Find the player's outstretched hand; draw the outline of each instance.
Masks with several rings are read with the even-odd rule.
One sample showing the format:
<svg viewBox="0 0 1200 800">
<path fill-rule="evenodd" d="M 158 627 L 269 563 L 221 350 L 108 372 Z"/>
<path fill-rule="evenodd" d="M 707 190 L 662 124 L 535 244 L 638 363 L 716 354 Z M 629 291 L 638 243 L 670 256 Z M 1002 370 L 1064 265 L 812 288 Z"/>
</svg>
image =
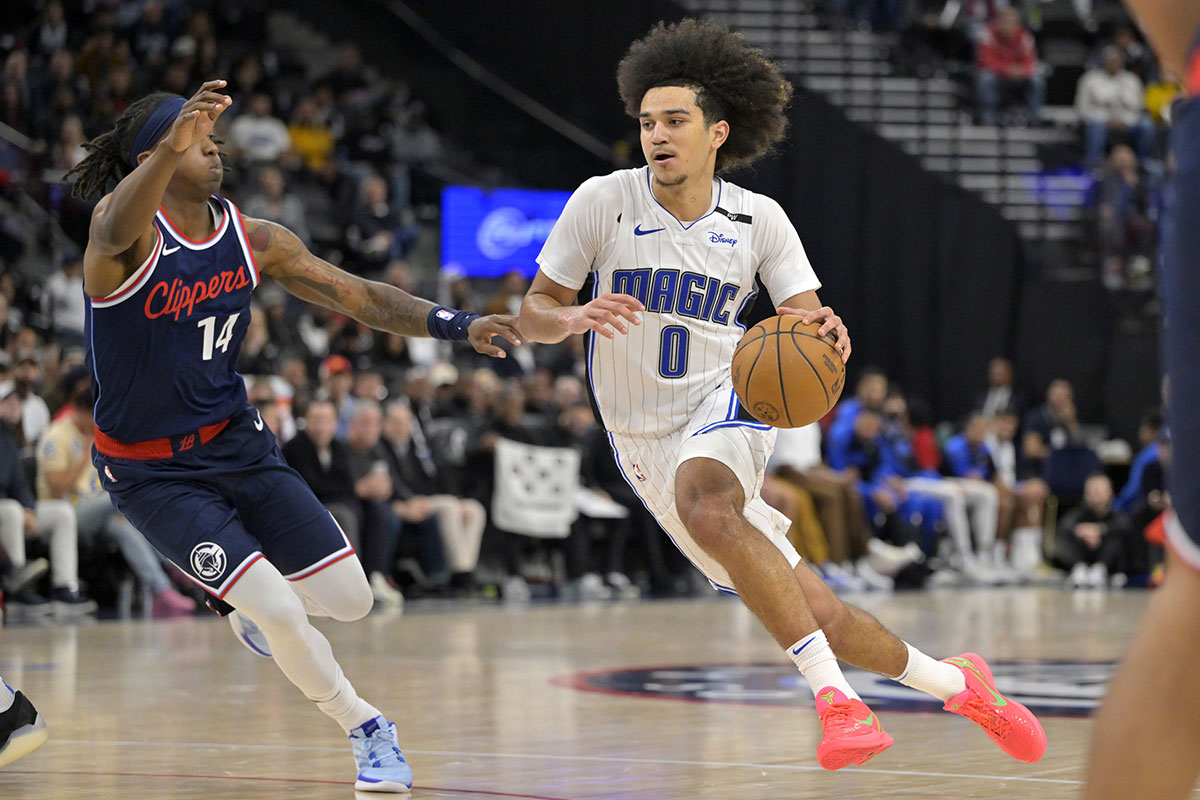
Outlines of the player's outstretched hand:
<svg viewBox="0 0 1200 800">
<path fill-rule="evenodd" d="M 166 138 L 167 147 L 177 152 L 183 152 L 194 143 L 209 136 L 217 119 L 230 105 L 232 101 L 229 96 L 218 93 L 216 89 L 223 88 L 226 84 L 226 80 L 212 80 L 204 83 L 195 95 L 184 103 L 176 120 Z"/>
<path fill-rule="evenodd" d="M 624 294 L 607 293 L 594 299 L 585 305 L 571 308 L 566 319 L 567 330 L 572 334 L 577 334 L 592 330 L 609 339 L 614 339 L 613 329 L 623 334 L 629 333 L 626 321 L 635 325 L 642 324 L 637 314 L 645 310 L 644 305 L 634 297 Z"/>
<path fill-rule="evenodd" d="M 516 325 L 517 317 L 510 315 L 490 315 L 480 317 L 472 321 L 468 327 L 468 339 L 477 352 L 499 358 L 506 358 L 505 350 L 491 343 L 494 337 L 499 336 L 518 346 L 522 344 Z"/>
<path fill-rule="evenodd" d="M 777 314 L 782 315 L 793 315 L 800 316 L 805 324 L 820 323 L 818 335 L 823 336 L 832 332 L 835 338 L 835 346 L 841 355 L 843 363 L 847 362 L 851 353 L 851 343 L 847 329 L 841 318 L 827 305 L 814 311 L 784 307 L 777 308 Z"/>
</svg>

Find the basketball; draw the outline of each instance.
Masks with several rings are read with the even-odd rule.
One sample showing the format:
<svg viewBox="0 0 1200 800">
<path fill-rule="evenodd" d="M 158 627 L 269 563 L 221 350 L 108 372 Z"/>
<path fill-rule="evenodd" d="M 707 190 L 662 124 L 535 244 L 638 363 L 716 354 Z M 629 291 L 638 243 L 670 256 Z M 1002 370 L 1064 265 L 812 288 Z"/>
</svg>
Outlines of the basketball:
<svg viewBox="0 0 1200 800">
<path fill-rule="evenodd" d="M 837 403 L 845 383 L 845 369 L 832 334 L 818 336 L 819 323 L 803 324 L 801 316 L 786 315 L 767 318 L 748 330 L 739 341 L 732 360 L 731 375 L 734 388 L 742 404 L 756 420 L 780 428 L 794 428 L 810 424 L 822 418 Z"/>
</svg>

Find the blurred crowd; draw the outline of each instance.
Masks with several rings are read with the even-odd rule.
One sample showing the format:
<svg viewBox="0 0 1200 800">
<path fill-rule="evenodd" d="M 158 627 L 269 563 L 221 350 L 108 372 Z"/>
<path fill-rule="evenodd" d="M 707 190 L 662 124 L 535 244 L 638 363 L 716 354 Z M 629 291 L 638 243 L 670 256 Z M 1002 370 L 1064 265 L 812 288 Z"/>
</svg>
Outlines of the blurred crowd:
<svg viewBox="0 0 1200 800">
<path fill-rule="evenodd" d="M 316 253 L 342 267 L 460 309 L 516 314 L 528 283 L 520 272 L 481 285 L 450 267 L 427 277 L 411 258 L 431 232 L 422 220 L 435 209 L 441 168 L 469 171 L 473 166 L 433 125 L 406 80 L 380 77 L 352 46 L 339 47 L 333 68 L 323 72 L 265 46 L 268 2 L 225 4 L 171 0 L 95 0 L 83 4 L 17 3 L 15 24 L 0 40 L 5 67 L 0 90 L 0 208 L 0 453 L 0 582 L 10 618 L 75 617 L 103 611 L 164 617 L 194 613 L 201 593 L 110 506 L 91 469 L 91 382 L 84 363 L 82 253 L 91 206 L 71 199 L 58 179 L 84 156 L 83 142 L 107 129 L 130 101 L 155 88 L 190 95 L 205 78 L 225 76 L 234 102 L 218 129 L 229 170 L 225 189 L 245 213 L 291 227 Z M 377 333 L 343 316 L 300 303 L 266 280 L 258 291 L 239 363 L 251 399 L 295 466 L 357 547 L 380 608 L 398 608 L 406 596 L 495 598 L 676 596 L 708 591 L 698 574 L 671 545 L 618 471 L 588 401 L 582 336 L 488 360 L 465 346 Z M 838 590 L 915 588 L 926 585 L 986 585 L 1050 579 L 1052 565 L 1078 587 L 1144 582 L 1161 558 L 1155 539 L 1170 448 L 1158 416 L 1148 413 L 1127 482 L 1094 428 L 1078 421 L 1070 384 L 1056 380 L 1037 403 L 1018 386 L 1010 363 L 996 360 L 975 412 L 957 424 L 934 422 L 925 403 L 873 369 L 862 369 L 856 389 L 821 425 L 782 433 L 763 494 L 794 521 L 789 538 Z M 1138 164 L 1162 155 L 1152 106 L 1134 112 L 1117 106 L 1156 75 L 1144 48 L 1116 35 L 1080 84 L 1087 157 L 1103 165 L 1094 190 L 1097 222 L 1122 281 L 1149 269 L 1159 197 Z M 1018 74 L 1036 54 L 1019 17 L 992 2 L 963 4 L 981 43 L 980 69 L 1014 58 L 981 86 L 981 120 L 1007 123 L 1021 118 L 992 113 L 1017 82 L 1030 122 L 1038 121 L 1036 73 Z M 524 529 L 496 510 L 532 500 L 553 511 L 538 530 Z M 552 469 L 537 464 L 548 451 L 574 453 L 568 483 L 540 496 Z M 899 4 L 883 2 L 844 6 L 886 27 Z M 52 271 L 29 254 L 56 253 Z M 37 213 L 46 213 L 65 239 L 58 241 Z M 1009 37 L 987 56 L 988 37 Z M 1103 109 L 1093 125 L 1083 109 Z"/>
</svg>

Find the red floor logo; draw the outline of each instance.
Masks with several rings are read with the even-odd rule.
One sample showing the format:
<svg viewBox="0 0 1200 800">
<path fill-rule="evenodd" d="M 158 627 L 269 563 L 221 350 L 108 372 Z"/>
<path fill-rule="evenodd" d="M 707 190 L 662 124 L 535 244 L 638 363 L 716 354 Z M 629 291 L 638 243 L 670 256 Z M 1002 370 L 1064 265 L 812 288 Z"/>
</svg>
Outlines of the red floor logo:
<svg viewBox="0 0 1200 800">
<path fill-rule="evenodd" d="M 686 701 L 773 706 L 811 706 L 814 699 L 803 677 L 788 664 L 651 666 L 647 667 L 582 673 L 554 678 L 554 684 L 592 692 Z M 1098 707 L 1116 667 L 1115 662 L 1051 661 L 989 661 L 999 691 L 1044 716 L 1087 717 Z M 844 667 L 847 679 L 874 711 L 940 712 L 941 701 L 875 674 Z"/>
</svg>

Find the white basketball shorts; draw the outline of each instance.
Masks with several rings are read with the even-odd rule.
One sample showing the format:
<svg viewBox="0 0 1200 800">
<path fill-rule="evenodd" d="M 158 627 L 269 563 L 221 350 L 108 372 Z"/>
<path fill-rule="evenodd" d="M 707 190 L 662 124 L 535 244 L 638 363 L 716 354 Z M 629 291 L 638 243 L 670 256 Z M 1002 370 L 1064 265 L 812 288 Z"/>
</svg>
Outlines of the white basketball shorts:
<svg viewBox="0 0 1200 800">
<path fill-rule="evenodd" d="M 709 458 L 727 465 L 741 482 L 747 501 L 744 511 L 746 519 L 776 546 L 794 570 L 801 558 L 786 536 L 790 521 L 760 497 L 767 462 L 774 446 L 777 431 L 769 426 L 739 418 L 739 405 L 731 386 L 725 384 L 701 403 L 686 425 L 667 435 L 650 437 L 609 432 L 609 437 L 617 463 L 626 479 L 677 547 L 708 579 L 716 590 L 736 595 L 730 576 L 723 566 L 694 542 L 681 520 L 675 505 L 675 473 L 680 464 L 694 458 Z"/>
</svg>

